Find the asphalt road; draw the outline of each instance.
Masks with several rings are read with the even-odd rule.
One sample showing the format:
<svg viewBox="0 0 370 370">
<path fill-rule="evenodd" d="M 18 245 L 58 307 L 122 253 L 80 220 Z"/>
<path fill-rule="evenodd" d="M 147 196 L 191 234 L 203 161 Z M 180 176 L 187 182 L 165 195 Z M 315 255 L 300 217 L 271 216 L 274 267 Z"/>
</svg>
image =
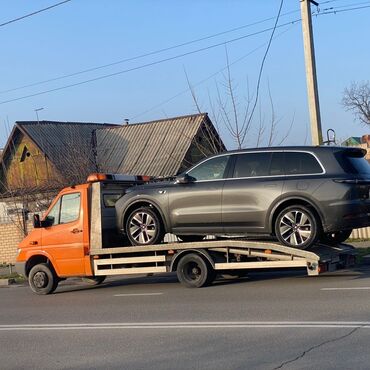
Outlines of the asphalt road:
<svg viewBox="0 0 370 370">
<path fill-rule="evenodd" d="M 255 273 L 244 279 L 231 281 L 221 280 L 209 288 L 189 289 L 180 286 L 173 275 L 158 277 L 113 279 L 98 287 L 90 287 L 76 280 L 64 283 L 51 296 L 36 296 L 26 286 L 0 288 L 0 369 L 11 369 L 213 369 L 370 369 L 370 269 L 358 269 L 309 278 L 298 272 Z"/>
</svg>

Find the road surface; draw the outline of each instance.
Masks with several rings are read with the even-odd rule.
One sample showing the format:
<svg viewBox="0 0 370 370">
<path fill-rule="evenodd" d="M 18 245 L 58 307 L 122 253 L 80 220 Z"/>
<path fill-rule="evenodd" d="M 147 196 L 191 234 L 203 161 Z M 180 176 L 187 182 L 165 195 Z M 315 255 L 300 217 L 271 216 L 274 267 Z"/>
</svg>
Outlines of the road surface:
<svg viewBox="0 0 370 370">
<path fill-rule="evenodd" d="M 188 289 L 179 285 L 174 275 L 112 279 L 98 287 L 91 287 L 76 280 L 64 282 L 52 296 L 36 296 L 25 286 L 0 288 L 0 368 L 5 369 L 210 369 L 370 369 L 370 269 L 360 268 L 354 270 L 327 274 L 317 277 L 308 277 L 299 272 L 254 273 L 241 280 L 219 280 L 211 287 L 199 289 Z"/>
</svg>

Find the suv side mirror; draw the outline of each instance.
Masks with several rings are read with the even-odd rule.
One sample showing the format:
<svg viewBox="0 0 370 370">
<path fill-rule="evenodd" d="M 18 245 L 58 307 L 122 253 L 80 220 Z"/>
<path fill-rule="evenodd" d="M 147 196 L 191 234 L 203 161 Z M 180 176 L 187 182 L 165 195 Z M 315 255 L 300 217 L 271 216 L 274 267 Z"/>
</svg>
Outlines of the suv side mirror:
<svg viewBox="0 0 370 370">
<path fill-rule="evenodd" d="M 176 183 L 181 184 L 185 184 L 193 182 L 195 179 L 187 174 L 182 174 L 178 176 L 176 176 Z"/>
<path fill-rule="evenodd" d="M 39 214 L 34 214 L 33 217 L 33 227 L 35 228 L 39 228 L 41 227 L 41 223 Z"/>
</svg>

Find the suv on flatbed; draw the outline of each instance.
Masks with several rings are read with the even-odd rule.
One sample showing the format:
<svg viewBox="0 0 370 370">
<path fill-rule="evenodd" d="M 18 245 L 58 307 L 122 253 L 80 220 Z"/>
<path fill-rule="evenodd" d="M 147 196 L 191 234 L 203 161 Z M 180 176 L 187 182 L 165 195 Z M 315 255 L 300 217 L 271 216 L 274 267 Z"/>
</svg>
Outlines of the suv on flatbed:
<svg viewBox="0 0 370 370">
<path fill-rule="evenodd" d="M 115 203 L 119 230 L 125 234 L 133 245 L 147 245 L 161 243 L 165 233 L 173 233 L 185 241 L 195 241 L 203 239 L 207 235 L 241 237 L 258 234 L 271 235 L 287 246 L 299 248 L 307 248 L 318 240 L 328 243 L 338 243 L 347 239 L 353 228 L 370 226 L 370 203 L 369 199 L 370 177 L 370 165 L 365 159 L 366 150 L 357 148 L 322 146 L 310 147 L 296 146 L 292 147 L 262 148 L 226 152 L 207 158 L 177 177 L 174 181 L 156 182 L 127 189 L 125 195 Z"/>
</svg>

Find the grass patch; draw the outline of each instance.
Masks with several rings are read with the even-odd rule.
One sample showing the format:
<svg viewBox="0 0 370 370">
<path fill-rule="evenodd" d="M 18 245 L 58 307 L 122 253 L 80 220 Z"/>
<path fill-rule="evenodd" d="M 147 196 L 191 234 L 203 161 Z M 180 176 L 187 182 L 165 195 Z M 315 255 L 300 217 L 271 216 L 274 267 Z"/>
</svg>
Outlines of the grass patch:
<svg viewBox="0 0 370 370">
<path fill-rule="evenodd" d="M 356 262 L 361 264 L 363 261 L 364 256 L 370 254 L 370 247 L 366 248 L 359 248 L 355 250 L 357 251 L 356 258 Z"/>
<path fill-rule="evenodd" d="M 2 275 L 0 275 L 0 279 L 14 279 L 16 283 L 20 283 L 26 281 L 26 278 L 22 275 L 17 274 L 19 273 L 14 272 L 14 273 Z"/>
</svg>

